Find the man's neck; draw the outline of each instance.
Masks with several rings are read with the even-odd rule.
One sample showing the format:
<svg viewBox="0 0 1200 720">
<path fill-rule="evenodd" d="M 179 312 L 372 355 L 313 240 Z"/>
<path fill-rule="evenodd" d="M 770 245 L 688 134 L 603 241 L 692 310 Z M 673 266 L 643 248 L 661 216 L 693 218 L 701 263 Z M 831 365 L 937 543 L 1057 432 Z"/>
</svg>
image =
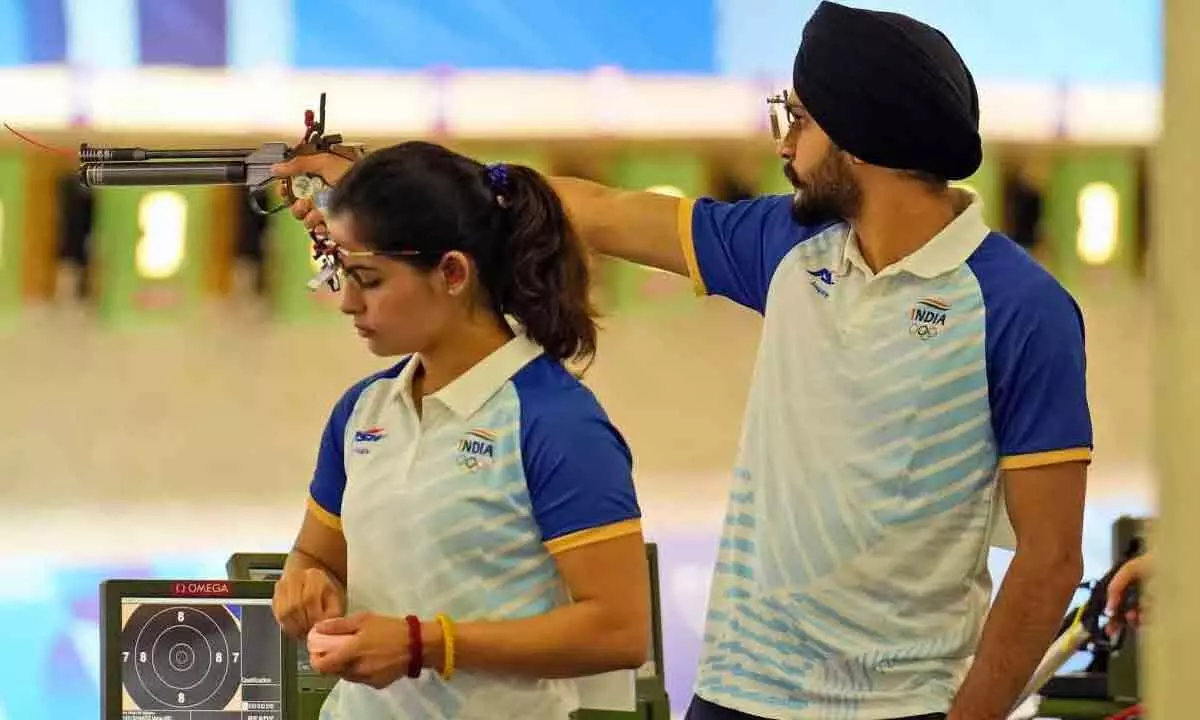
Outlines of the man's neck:
<svg viewBox="0 0 1200 720">
<path fill-rule="evenodd" d="M 861 255 L 873 273 L 877 273 L 921 248 L 953 221 L 969 205 L 969 197 L 956 190 L 941 192 L 894 188 L 880 188 L 878 192 L 865 194 L 861 213 L 852 223 Z"/>
</svg>

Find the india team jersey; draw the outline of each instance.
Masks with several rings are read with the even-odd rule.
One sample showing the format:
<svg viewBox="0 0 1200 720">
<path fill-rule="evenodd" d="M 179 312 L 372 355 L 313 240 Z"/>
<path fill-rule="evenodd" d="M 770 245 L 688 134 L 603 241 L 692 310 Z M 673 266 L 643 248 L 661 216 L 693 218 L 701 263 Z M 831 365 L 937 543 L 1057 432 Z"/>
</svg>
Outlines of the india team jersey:
<svg viewBox="0 0 1200 720">
<path fill-rule="evenodd" d="M 1076 303 L 1054 279 L 1015 243 L 985 227 L 977 199 L 927 245 L 898 263 L 872 275 L 847 223 L 802 228 L 791 217 L 789 195 L 727 204 L 704 199 L 681 204 L 680 228 L 691 276 L 700 292 L 724 296 L 765 316 L 711 594 L 697 694 L 717 704 L 767 718 L 875 719 L 947 711 L 968 666 L 990 601 L 991 583 L 986 564 L 992 529 L 1003 515 L 998 470 L 1091 459 L 1092 435 L 1086 392 L 1083 323 Z"/>
<path fill-rule="evenodd" d="M 569 601 L 552 554 L 640 530 L 640 514 L 633 488 L 630 450 L 589 391 L 561 365 L 520 335 L 438 392 L 425 397 L 419 417 L 409 389 L 419 359 L 407 359 L 352 386 L 335 407 L 324 432 L 309 501 L 316 515 L 345 534 L 348 558 L 348 614 L 364 610 L 400 618 L 413 613 L 427 622 L 443 612 L 456 621 L 517 619 L 543 614 Z M 321 717 L 331 720 L 381 720 L 387 718 L 564 720 L 578 705 L 576 686 L 570 680 L 527 680 L 459 670 L 448 682 L 428 669 L 416 680 L 405 678 L 382 690 L 340 681 L 325 704 Z"/>
</svg>

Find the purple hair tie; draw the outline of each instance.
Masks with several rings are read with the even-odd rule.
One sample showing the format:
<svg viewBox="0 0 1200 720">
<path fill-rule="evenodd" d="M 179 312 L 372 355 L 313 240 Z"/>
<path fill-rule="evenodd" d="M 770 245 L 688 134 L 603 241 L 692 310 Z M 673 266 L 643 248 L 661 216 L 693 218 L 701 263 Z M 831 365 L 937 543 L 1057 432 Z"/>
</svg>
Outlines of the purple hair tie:
<svg viewBox="0 0 1200 720">
<path fill-rule="evenodd" d="M 494 163 L 486 166 L 487 174 L 487 181 L 489 186 L 495 193 L 500 194 L 504 192 L 508 189 L 508 168 L 506 164 L 502 163 Z"/>
<path fill-rule="evenodd" d="M 502 207 L 507 207 L 507 200 L 506 196 L 508 191 L 509 176 L 508 171 L 509 169 L 506 163 L 493 163 L 486 166 L 486 181 L 488 186 L 496 197 L 498 204 Z"/>
</svg>

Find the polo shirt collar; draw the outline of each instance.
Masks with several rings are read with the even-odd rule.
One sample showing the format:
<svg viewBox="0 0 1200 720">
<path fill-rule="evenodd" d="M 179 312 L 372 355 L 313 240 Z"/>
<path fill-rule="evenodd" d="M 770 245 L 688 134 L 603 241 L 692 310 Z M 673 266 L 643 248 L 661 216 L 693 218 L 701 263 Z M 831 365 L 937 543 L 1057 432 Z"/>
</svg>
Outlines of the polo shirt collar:
<svg viewBox="0 0 1200 720">
<path fill-rule="evenodd" d="M 893 274 L 903 271 L 922 278 L 930 279 L 954 270 L 967 260 L 991 231 L 983 220 L 982 202 L 978 196 L 965 190 L 958 190 L 969 198 L 969 205 L 944 228 L 919 249 L 882 270 L 879 274 Z M 850 227 L 843 249 L 842 272 L 848 272 L 852 266 L 871 276 L 870 269 L 862 255 L 854 229 Z"/>
<path fill-rule="evenodd" d="M 514 338 L 481 360 L 449 384 L 426 397 L 437 400 L 460 418 L 468 418 L 476 412 L 522 368 L 543 353 L 543 349 L 523 334 L 518 333 Z M 413 354 L 397 378 L 394 395 L 413 408 L 411 393 L 413 377 L 421 361 L 419 354 Z"/>
</svg>

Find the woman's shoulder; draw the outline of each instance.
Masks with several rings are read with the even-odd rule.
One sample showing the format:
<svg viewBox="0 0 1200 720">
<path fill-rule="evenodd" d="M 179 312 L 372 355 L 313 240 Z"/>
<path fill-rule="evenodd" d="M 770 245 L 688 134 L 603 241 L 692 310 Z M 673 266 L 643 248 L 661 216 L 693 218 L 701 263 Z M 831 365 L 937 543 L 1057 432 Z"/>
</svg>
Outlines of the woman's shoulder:
<svg viewBox="0 0 1200 720">
<path fill-rule="evenodd" d="M 544 353 L 523 367 L 511 378 L 522 407 L 522 412 L 531 411 L 539 413 L 589 414 L 603 411 L 591 390 L 569 369 L 561 362 Z"/>
<path fill-rule="evenodd" d="M 334 413 L 340 413 L 349 414 L 362 397 L 369 389 L 389 383 L 399 376 L 412 356 L 405 356 L 391 366 L 375 372 L 354 382 L 342 394 L 335 404 Z"/>
<path fill-rule="evenodd" d="M 512 379 L 519 401 L 522 432 L 526 437 L 552 435 L 565 437 L 600 426 L 611 432 L 615 430 L 604 408 L 591 390 L 569 369 L 560 362 L 546 355 L 542 355 L 522 368 Z"/>
</svg>

